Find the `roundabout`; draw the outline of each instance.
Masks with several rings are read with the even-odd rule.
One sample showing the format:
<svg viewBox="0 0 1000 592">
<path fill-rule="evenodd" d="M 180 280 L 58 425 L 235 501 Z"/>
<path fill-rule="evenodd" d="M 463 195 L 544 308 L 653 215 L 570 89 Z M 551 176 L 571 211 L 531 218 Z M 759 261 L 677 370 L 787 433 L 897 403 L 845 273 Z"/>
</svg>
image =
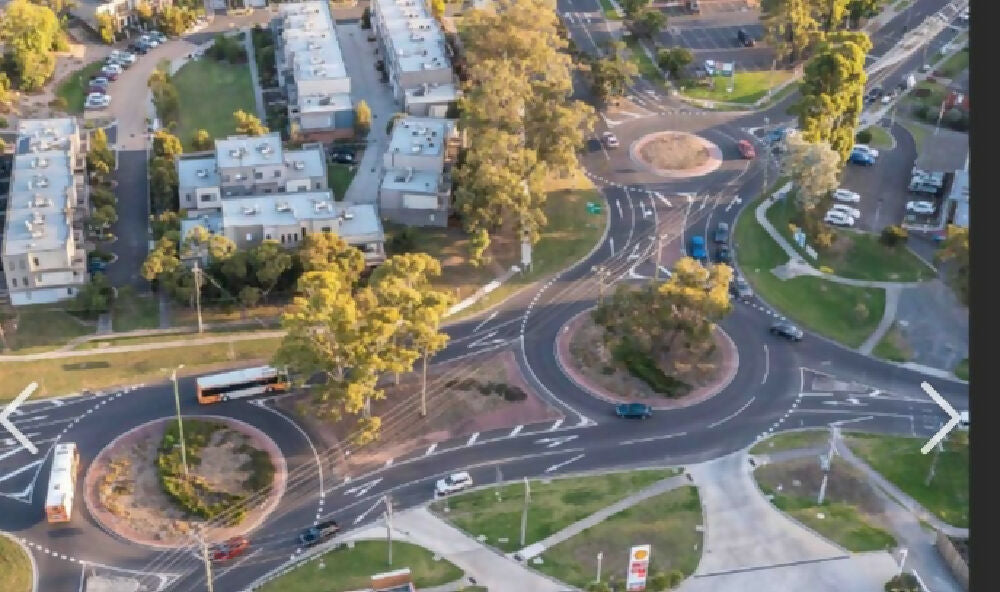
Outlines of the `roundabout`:
<svg viewBox="0 0 1000 592">
<path fill-rule="evenodd" d="M 699 177 L 715 171 L 723 164 L 722 152 L 717 145 L 697 135 L 684 132 L 666 131 L 647 134 L 631 144 L 629 151 L 631 158 L 658 176 L 673 179 L 683 179 Z"/>
</svg>

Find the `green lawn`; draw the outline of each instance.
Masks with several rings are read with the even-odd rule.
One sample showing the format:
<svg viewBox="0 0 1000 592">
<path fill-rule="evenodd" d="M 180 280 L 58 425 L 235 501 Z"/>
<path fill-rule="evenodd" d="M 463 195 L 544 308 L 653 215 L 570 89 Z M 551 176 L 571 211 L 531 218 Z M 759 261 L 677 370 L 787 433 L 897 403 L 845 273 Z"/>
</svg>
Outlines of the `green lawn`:
<svg viewBox="0 0 1000 592">
<path fill-rule="evenodd" d="M 842 503 L 832 503 L 821 506 L 812 505 L 804 507 L 785 510 L 791 515 L 814 530 L 852 552 L 863 552 L 890 549 L 896 546 L 896 539 L 887 531 L 871 524 L 854 506 Z M 822 514 L 823 518 L 818 517 Z"/>
<path fill-rule="evenodd" d="M 753 104 L 767 94 L 768 90 L 791 78 L 792 73 L 785 70 L 765 70 L 761 71 L 737 71 L 734 78 L 734 89 L 732 93 L 727 92 L 729 77 L 716 76 L 714 82 L 714 88 L 697 86 L 686 88 L 683 92 L 686 96 L 696 99 L 747 104 Z"/>
<path fill-rule="evenodd" d="M 529 508 L 525 545 L 530 545 L 607 506 L 658 481 L 679 473 L 674 469 L 638 471 L 572 478 L 553 479 L 549 481 L 532 480 L 530 484 L 531 502 Z M 520 550 L 520 527 L 525 487 L 521 482 L 467 493 L 434 502 L 430 508 L 474 537 L 485 535 L 485 543 L 507 552 Z"/>
<path fill-rule="evenodd" d="M 648 499 L 617 514 L 546 551 L 542 556 L 543 564 L 531 566 L 572 586 L 585 587 L 596 575 L 596 553 L 603 553 L 602 580 L 612 577 L 619 582 L 625 581 L 630 545 L 651 544 L 649 575 L 676 570 L 688 577 L 697 567 L 701 554 L 703 535 L 695 529 L 704 522 L 697 487 L 684 486 Z"/>
<path fill-rule="evenodd" d="M 959 362 L 954 371 L 955 375 L 960 379 L 968 381 L 970 376 L 969 371 L 969 362 L 968 357 Z"/>
<path fill-rule="evenodd" d="M 903 336 L 898 324 L 894 322 L 891 328 L 876 346 L 872 353 L 879 358 L 897 362 L 908 362 L 914 354 Z"/>
<path fill-rule="evenodd" d="M 939 109 L 941 104 L 948 92 L 947 88 L 941 83 L 924 80 L 917 83 L 915 87 L 908 93 L 904 97 L 902 102 L 913 109 L 922 104 L 934 109 Z"/>
<path fill-rule="evenodd" d="M 946 60 L 942 65 L 935 70 L 935 74 L 947 78 L 953 78 L 969 67 L 970 53 L 967 46 L 965 49 L 959 51 Z"/>
<path fill-rule="evenodd" d="M 28 592 L 32 591 L 33 576 L 31 564 L 29 558 L 18 544 L 4 535 L 0 534 L 0 590 L 7 592 Z"/>
<path fill-rule="evenodd" d="M 969 451 L 968 432 L 955 431 L 947 440 L 936 464 L 935 475 L 929 486 L 925 482 L 936 451 L 925 455 L 919 451 L 925 440 L 916 438 L 856 433 L 851 433 L 846 440 L 853 451 L 887 479 L 916 500 L 925 508 L 947 523 L 959 527 L 969 527 Z"/>
<path fill-rule="evenodd" d="M 422 547 L 409 543 L 398 541 L 392 543 L 393 564 L 388 564 L 388 550 L 386 541 L 355 541 L 353 549 L 342 547 L 324 554 L 318 559 L 310 560 L 289 573 L 267 583 L 258 590 L 262 592 L 292 591 L 297 592 L 343 592 L 366 589 L 370 586 L 372 575 L 400 569 L 405 567 L 410 569 L 416 587 L 420 589 L 447 584 L 459 580 L 463 574 L 460 569 L 445 559 L 434 560 L 434 554 Z"/>
<path fill-rule="evenodd" d="M 604 15 L 607 20 L 621 20 L 622 18 L 614 8 L 610 1 L 611 0 L 600 0 L 602 11 Z"/>
<path fill-rule="evenodd" d="M 155 295 L 138 295 L 128 288 L 121 288 L 112 306 L 112 327 L 115 332 L 122 332 L 143 329 L 154 329 L 159 327 L 159 304 Z"/>
<path fill-rule="evenodd" d="M 172 78 L 178 93 L 181 113 L 176 134 L 183 144 L 186 151 L 190 150 L 194 133 L 200 129 L 205 129 L 215 138 L 221 138 L 235 132 L 233 113 L 240 109 L 252 113 L 256 112 L 254 96 L 249 66 L 220 63 L 208 57 L 187 62 Z"/>
<path fill-rule="evenodd" d="M 94 333 L 96 327 L 92 324 L 84 324 L 79 319 L 60 308 L 48 305 L 18 306 L 13 312 L 17 319 L 17 330 L 7 334 L 7 339 L 13 353 L 29 353 L 53 349 L 65 344 L 73 338 Z"/>
<path fill-rule="evenodd" d="M 0 381 L 0 402 L 12 399 L 25 386 L 34 380 L 40 384 L 32 398 L 59 396 L 85 389 L 103 389 L 115 386 L 162 381 L 167 378 L 167 373 L 160 370 L 185 364 L 184 374 L 193 374 L 252 360 L 269 360 L 280 343 L 279 338 L 238 341 L 229 344 L 213 344 L 109 354 L 95 353 L 91 355 L 62 359 L 51 359 L 0 363 L 0 371 L 5 379 Z"/>
<path fill-rule="evenodd" d="M 754 215 L 756 201 L 743 210 L 738 219 L 734 233 L 735 249 L 740 268 L 760 297 L 785 315 L 807 328 L 851 347 L 860 346 L 876 327 L 884 312 L 885 298 L 884 289 L 861 288 L 834 283 L 817 277 L 799 277 L 788 280 L 782 280 L 773 275 L 770 270 L 788 261 L 787 256 L 756 221 Z M 860 319 L 855 310 L 858 303 L 864 304 L 868 314 Z M 775 189 L 784 185 L 784 179 L 774 185 Z"/>
<path fill-rule="evenodd" d="M 216 337 L 234 335 L 241 335 L 249 332 L 267 330 L 273 330 L 280 327 L 276 324 L 269 325 L 266 329 L 257 324 L 250 324 L 239 327 L 219 327 L 206 329 L 200 336 L 197 332 L 186 332 L 144 336 L 118 337 L 111 335 L 106 339 L 95 339 L 81 343 L 72 349 L 76 351 L 94 350 L 109 347 L 176 341 L 181 341 L 203 337 Z"/>
<path fill-rule="evenodd" d="M 328 164 L 328 183 L 337 201 L 341 201 L 345 198 L 346 192 L 357 170 L 357 166 L 336 163 Z"/>
<path fill-rule="evenodd" d="M 827 444 L 829 440 L 829 434 L 827 430 L 813 430 L 795 431 L 778 433 L 754 445 L 749 452 L 753 454 L 765 454 L 788 450 L 814 447 Z"/>
<path fill-rule="evenodd" d="M 790 199 L 783 199 L 771 206 L 767 212 L 768 219 L 790 244 L 797 248 L 802 256 L 816 267 L 826 266 L 832 269 L 835 275 L 848 278 L 877 281 L 916 281 L 933 278 L 936 272 L 911 251 L 903 246 L 889 247 L 881 243 L 878 235 L 837 229 L 833 230 L 837 238 L 832 248 L 820 253 L 818 260 L 813 260 L 795 244 L 789 225 L 795 211 L 795 203 Z"/>
<path fill-rule="evenodd" d="M 888 130 L 878 125 L 874 125 L 867 128 L 865 130 L 871 133 L 872 138 L 869 144 L 874 148 L 885 149 L 887 150 L 893 148 L 893 140 L 891 135 Z"/>
<path fill-rule="evenodd" d="M 903 127 L 910 133 L 913 138 L 917 152 L 920 152 L 925 140 L 930 133 L 930 129 L 925 124 L 907 119 L 901 119 L 900 122 Z"/>
<path fill-rule="evenodd" d="M 66 112 L 73 114 L 83 113 L 88 81 L 100 71 L 104 64 L 102 59 L 89 64 L 67 76 L 57 84 L 56 95 L 66 101 Z"/>
<path fill-rule="evenodd" d="M 632 36 L 626 37 L 626 44 L 630 51 L 632 61 L 637 65 L 640 76 L 654 83 L 663 81 L 663 77 L 655 64 L 642 48 L 640 42 Z"/>
</svg>

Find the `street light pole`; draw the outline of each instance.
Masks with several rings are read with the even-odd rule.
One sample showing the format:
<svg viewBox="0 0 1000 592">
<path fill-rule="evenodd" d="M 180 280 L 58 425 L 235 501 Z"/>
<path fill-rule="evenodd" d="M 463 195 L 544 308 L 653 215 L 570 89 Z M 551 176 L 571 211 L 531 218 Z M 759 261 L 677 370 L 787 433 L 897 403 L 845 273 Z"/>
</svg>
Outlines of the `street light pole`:
<svg viewBox="0 0 1000 592">
<path fill-rule="evenodd" d="M 905 563 L 908 553 L 908 548 L 901 548 L 901 558 L 899 566 L 899 570 L 897 575 L 901 575 L 903 572 Z"/>
<path fill-rule="evenodd" d="M 177 379 L 177 370 L 181 369 L 185 366 L 182 364 L 173 370 L 172 369 L 171 378 L 173 385 L 176 411 L 180 443 L 181 447 L 182 463 L 186 478 L 188 475 L 188 465 L 186 461 L 186 449 L 184 437 L 179 399 L 179 393 Z"/>
<path fill-rule="evenodd" d="M 524 488 L 525 494 L 521 522 L 520 541 L 520 545 L 522 548 L 525 546 L 526 532 L 528 513 L 528 509 L 530 501 L 530 485 L 527 477 L 524 477 Z"/>
<path fill-rule="evenodd" d="M 599 583 L 601 580 L 601 565 L 603 556 L 603 552 L 598 552 L 596 557 L 597 561 L 596 579 L 595 581 Z"/>
</svg>

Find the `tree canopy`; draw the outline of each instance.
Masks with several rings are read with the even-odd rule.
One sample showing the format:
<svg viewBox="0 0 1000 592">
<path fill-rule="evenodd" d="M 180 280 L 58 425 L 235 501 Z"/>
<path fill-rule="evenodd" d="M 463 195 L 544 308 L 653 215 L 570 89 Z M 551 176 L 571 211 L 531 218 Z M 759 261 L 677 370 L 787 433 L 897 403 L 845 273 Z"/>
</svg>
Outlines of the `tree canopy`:
<svg viewBox="0 0 1000 592">
<path fill-rule="evenodd" d="M 12 66 L 12 72 L 20 89 L 29 92 L 39 90 L 52 75 L 55 68 L 55 58 L 51 52 L 65 42 L 57 16 L 49 7 L 24 0 L 12 0 L 6 7 L 0 18 L 0 40 L 3 44 L 7 62 Z"/>
<path fill-rule="evenodd" d="M 808 142 L 801 133 L 788 136 L 786 142 L 788 150 L 782 162 L 783 173 L 792 179 L 795 189 L 795 198 L 800 208 L 805 211 L 813 210 L 820 201 L 838 186 L 841 163 L 839 156 L 829 145 L 822 141 Z"/>
</svg>

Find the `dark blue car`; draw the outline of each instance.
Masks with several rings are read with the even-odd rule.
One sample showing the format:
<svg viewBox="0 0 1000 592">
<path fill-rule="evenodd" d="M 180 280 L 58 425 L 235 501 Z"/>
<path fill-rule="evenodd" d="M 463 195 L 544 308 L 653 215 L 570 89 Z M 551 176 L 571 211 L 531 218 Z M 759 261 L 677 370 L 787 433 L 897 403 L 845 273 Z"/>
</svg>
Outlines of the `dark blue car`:
<svg viewBox="0 0 1000 592">
<path fill-rule="evenodd" d="M 339 527 L 336 521 L 332 520 L 327 520 L 307 529 L 299 535 L 299 542 L 307 547 L 311 547 L 317 545 L 330 539 L 340 531 Z"/>
<path fill-rule="evenodd" d="M 864 166 L 873 166 L 875 163 L 875 159 L 869 154 L 860 150 L 855 150 L 851 152 L 848 162 Z"/>
<path fill-rule="evenodd" d="M 774 144 L 775 143 L 784 140 L 787 134 L 788 128 L 783 127 L 770 131 L 765 137 L 765 141 L 770 144 Z"/>
<path fill-rule="evenodd" d="M 641 403 L 624 403 L 616 406 L 616 416 L 624 418 L 646 419 L 652 415 L 652 409 L 649 405 Z"/>
</svg>

